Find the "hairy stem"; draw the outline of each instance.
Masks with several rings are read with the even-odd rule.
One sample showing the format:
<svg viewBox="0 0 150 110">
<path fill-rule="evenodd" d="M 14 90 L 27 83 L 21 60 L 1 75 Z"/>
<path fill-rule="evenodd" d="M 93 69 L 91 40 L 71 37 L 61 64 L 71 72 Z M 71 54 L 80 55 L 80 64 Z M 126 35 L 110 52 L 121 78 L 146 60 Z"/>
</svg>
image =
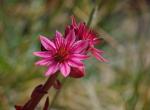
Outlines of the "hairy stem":
<svg viewBox="0 0 150 110">
<path fill-rule="evenodd" d="M 42 98 L 48 91 L 52 86 L 58 74 L 59 73 L 54 73 L 56 74 L 51 75 L 42 87 L 42 84 L 40 88 L 40 85 L 38 89 L 35 88 L 35 89 L 32 94 L 31 97 L 31 99 L 23 106 L 22 110 L 34 110 L 35 108 L 38 104 Z"/>
<path fill-rule="evenodd" d="M 61 89 L 65 83 L 67 78 L 64 78 L 61 83 L 61 88 L 57 90 L 57 91 L 53 98 L 49 107 L 51 109 L 53 106 L 58 97 L 60 93 Z"/>
</svg>

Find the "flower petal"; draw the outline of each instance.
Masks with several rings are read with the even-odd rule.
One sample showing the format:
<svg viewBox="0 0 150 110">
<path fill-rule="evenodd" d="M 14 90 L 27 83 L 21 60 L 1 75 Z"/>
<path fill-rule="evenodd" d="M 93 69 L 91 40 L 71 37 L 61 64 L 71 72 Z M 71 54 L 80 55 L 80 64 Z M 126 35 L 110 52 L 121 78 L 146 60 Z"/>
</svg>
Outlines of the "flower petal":
<svg viewBox="0 0 150 110">
<path fill-rule="evenodd" d="M 36 62 L 35 65 L 40 66 L 47 66 L 53 62 L 52 59 L 48 58 L 47 59 L 43 59 Z"/>
<path fill-rule="evenodd" d="M 60 66 L 60 70 L 63 76 L 66 77 L 69 75 L 70 71 L 70 66 L 65 62 L 66 63 L 62 63 Z"/>
<path fill-rule="evenodd" d="M 40 36 L 41 43 L 44 47 L 46 50 L 54 50 L 55 49 L 55 45 L 52 41 L 47 38 L 43 36 Z"/>
<path fill-rule="evenodd" d="M 69 32 L 66 37 L 66 44 L 71 45 L 75 42 L 76 38 L 74 30 L 72 29 L 73 30 L 69 30 Z"/>
<path fill-rule="evenodd" d="M 94 46 L 95 45 L 100 43 L 101 42 L 100 38 L 94 38 L 93 41 Z"/>
<path fill-rule="evenodd" d="M 86 40 L 80 40 L 76 42 L 73 46 L 72 52 L 73 51 L 75 53 L 80 53 L 86 49 L 88 48 L 88 41 Z"/>
<path fill-rule="evenodd" d="M 55 36 L 59 37 L 63 37 L 63 35 L 58 31 L 56 31 Z"/>
<path fill-rule="evenodd" d="M 57 31 L 56 30 L 55 37 L 55 45 L 57 49 L 61 46 L 65 44 L 64 41 L 64 39 L 61 33 Z"/>
<path fill-rule="evenodd" d="M 78 67 L 76 68 L 80 67 L 83 67 L 84 65 L 80 60 L 73 58 L 75 59 L 70 59 L 68 62 L 69 65 L 73 67 Z"/>
<path fill-rule="evenodd" d="M 103 54 L 105 52 L 102 50 L 100 50 L 93 47 L 90 48 L 92 52 L 97 52 L 95 53 Z"/>
<path fill-rule="evenodd" d="M 70 17 L 72 18 L 72 26 L 75 28 L 77 28 L 77 24 L 74 16 Z"/>
<path fill-rule="evenodd" d="M 37 52 L 33 52 L 33 55 L 38 56 L 44 58 L 52 57 L 51 56 L 51 55 L 50 51 L 39 51 Z"/>
<path fill-rule="evenodd" d="M 73 54 L 69 57 L 72 59 L 76 59 L 75 58 L 78 60 L 84 60 L 90 57 L 88 55 L 78 54 Z"/>
<path fill-rule="evenodd" d="M 49 76 L 53 74 L 58 70 L 59 66 L 59 64 L 55 62 L 51 64 L 45 74 L 45 76 Z"/>
<path fill-rule="evenodd" d="M 104 62 L 108 62 L 108 60 L 103 57 L 99 52 L 95 51 L 96 52 L 92 52 L 92 53 L 95 57 L 97 59 L 100 61 Z"/>
</svg>

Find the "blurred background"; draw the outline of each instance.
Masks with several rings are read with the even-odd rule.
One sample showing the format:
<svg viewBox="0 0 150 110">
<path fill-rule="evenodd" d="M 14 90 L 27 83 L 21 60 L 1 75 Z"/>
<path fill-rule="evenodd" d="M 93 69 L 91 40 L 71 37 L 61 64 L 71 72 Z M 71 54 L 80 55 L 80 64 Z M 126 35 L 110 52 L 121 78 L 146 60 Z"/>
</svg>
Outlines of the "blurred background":
<svg viewBox="0 0 150 110">
<path fill-rule="evenodd" d="M 104 56 L 111 61 L 108 63 L 102 63 L 93 58 L 86 62 L 86 77 L 79 79 L 74 79 L 68 78 L 53 105 L 54 110 L 150 110 L 150 37 L 150 0 L 0 0 L 0 110 L 14 110 L 14 104 L 23 105 L 28 100 L 33 89 L 39 84 L 44 83 L 46 79 L 43 74 L 46 68 L 41 68 L 35 67 L 34 62 L 38 60 L 38 58 L 32 55 L 32 52 L 40 50 L 40 45 L 38 37 L 41 34 L 49 37 L 53 37 L 56 30 L 58 30 L 63 33 L 66 25 L 71 23 L 70 15 L 74 15 L 78 22 L 81 21 L 88 22 L 90 15 L 93 14 L 90 26 L 98 32 L 100 37 L 106 40 L 98 48 L 102 49 L 106 52 Z M 55 94 L 56 90 L 52 89 L 49 94 L 51 102 Z M 43 99 L 36 110 L 42 110 L 45 99 Z"/>
</svg>

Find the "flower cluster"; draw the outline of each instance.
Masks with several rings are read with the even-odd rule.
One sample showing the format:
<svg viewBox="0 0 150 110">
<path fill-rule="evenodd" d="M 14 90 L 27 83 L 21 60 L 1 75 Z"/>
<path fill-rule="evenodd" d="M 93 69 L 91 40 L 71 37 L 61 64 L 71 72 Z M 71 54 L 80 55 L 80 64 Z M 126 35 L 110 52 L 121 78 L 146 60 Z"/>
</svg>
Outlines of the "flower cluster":
<svg viewBox="0 0 150 110">
<path fill-rule="evenodd" d="M 34 55 L 42 58 L 42 59 L 36 62 L 36 65 L 42 66 L 46 66 L 49 68 L 48 69 L 45 73 L 46 76 L 49 76 L 56 73 L 58 71 L 65 77 L 69 76 L 72 77 L 76 78 L 83 77 L 85 74 L 85 67 L 83 61 L 84 60 L 88 59 L 90 57 L 89 52 L 96 58 L 101 61 L 103 62 L 107 62 L 107 59 L 103 58 L 102 55 L 104 52 L 104 51 L 96 49 L 95 46 L 95 45 L 100 43 L 100 39 L 98 38 L 96 33 L 92 30 L 84 23 L 80 22 L 82 23 L 77 24 L 75 19 L 76 18 L 72 17 L 72 24 L 67 26 L 65 30 L 65 34 L 63 36 L 60 32 L 56 31 L 54 38 L 52 39 L 51 40 L 43 36 L 40 36 L 41 46 L 42 44 L 42 50 L 37 52 L 32 53 L 34 54 Z"/>
</svg>

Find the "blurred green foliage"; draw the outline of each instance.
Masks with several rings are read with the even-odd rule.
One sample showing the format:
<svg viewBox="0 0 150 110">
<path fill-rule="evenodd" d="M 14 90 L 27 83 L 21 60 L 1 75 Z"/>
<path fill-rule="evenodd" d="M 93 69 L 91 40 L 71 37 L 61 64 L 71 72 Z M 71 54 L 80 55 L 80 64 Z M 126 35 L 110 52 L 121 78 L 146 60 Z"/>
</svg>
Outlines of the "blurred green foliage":
<svg viewBox="0 0 150 110">
<path fill-rule="evenodd" d="M 55 31 L 58 30 L 64 33 L 64 29 L 67 24 L 71 22 L 70 16 L 73 15 L 80 21 L 88 22 L 91 11 L 94 9 L 94 15 L 90 22 L 91 22 L 91 27 L 94 28 L 105 41 L 99 48 L 101 48 L 106 51 L 105 56 L 111 61 L 108 63 L 102 63 L 97 61 L 93 58 L 85 62 L 87 75 L 81 79 L 68 79 L 58 98 L 54 104 L 54 108 L 57 110 L 150 110 L 150 90 L 149 86 L 150 82 L 150 38 L 149 40 L 150 32 L 150 4 L 149 0 L 0 0 L 0 110 L 14 110 L 13 106 L 16 104 L 24 105 L 35 86 L 45 81 L 46 79 L 43 74 L 45 68 L 39 68 L 34 66 L 34 62 L 38 59 L 32 55 L 32 52 L 39 50 L 40 46 L 38 36 L 41 34 L 49 37 L 53 37 Z M 53 98 L 55 90 L 50 91 L 50 101 Z M 41 109 L 42 101 L 37 109 Z"/>
</svg>

